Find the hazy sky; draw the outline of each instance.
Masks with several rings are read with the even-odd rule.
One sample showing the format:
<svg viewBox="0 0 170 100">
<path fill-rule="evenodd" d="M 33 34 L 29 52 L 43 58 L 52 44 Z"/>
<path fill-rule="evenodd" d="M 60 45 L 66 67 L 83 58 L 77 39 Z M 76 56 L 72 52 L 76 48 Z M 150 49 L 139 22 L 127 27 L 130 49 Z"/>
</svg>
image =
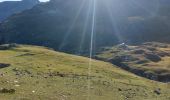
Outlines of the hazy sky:
<svg viewBox="0 0 170 100">
<path fill-rule="evenodd" d="M 0 2 L 5 1 L 22 1 L 20 0 L 0 0 Z M 48 1 L 50 0 L 38 0 L 42 2 Z"/>
</svg>

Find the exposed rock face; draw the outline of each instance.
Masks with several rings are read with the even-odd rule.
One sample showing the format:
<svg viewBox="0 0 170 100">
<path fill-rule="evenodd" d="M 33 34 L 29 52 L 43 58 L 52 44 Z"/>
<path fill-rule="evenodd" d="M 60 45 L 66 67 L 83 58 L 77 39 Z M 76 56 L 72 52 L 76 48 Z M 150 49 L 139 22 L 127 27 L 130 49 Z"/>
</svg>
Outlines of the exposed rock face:
<svg viewBox="0 0 170 100">
<path fill-rule="evenodd" d="M 25 0 L 21 1 L 10 1 L 0 2 L 0 23 L 2 21 L 13 14 L 21 12 L 27 9 L 29 9 L 33 7 L 35 5 L 39 3 L 39 1 L 37 0 Z"/>
</svg>

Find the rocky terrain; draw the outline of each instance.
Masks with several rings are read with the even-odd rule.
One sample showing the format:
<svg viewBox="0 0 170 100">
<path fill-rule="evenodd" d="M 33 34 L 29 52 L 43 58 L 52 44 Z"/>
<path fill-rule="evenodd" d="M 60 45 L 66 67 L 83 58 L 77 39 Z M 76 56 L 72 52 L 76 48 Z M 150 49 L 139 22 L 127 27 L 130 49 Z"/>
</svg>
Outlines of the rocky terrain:
<svg viewBox="0 0 170 100">
<path fill-rule="evenodd" d="M 134 73 L 140 76 L 146 77 L 146 78 L 158 81 L 165 82 L 170 82 L 170 46 L 169 44 L 154 42 L 149 42 L 136 46 L 131 46 L 124 44 L 125 43 L 112 47 L 104 48 L 95 56 L 97 60 L 98 59 L 110 62 L 124 69 Z"/>
</svg>

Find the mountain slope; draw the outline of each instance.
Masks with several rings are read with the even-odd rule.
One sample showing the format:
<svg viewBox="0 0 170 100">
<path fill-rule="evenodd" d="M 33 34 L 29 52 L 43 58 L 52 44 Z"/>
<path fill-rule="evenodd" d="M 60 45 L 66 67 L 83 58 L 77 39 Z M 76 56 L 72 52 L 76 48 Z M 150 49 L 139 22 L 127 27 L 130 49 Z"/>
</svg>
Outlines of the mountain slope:
<svg viewBox="0 0 170 100">
<path fill-rule="evenodd" d="M 51 0 L 50 2 L 41 4 L 36 6 L 31 9 L 18 14 L 12 16 L 2 23 L 0 27 L 0 35 L 1 39 L 0 43 L 11 43 L 32 44 L 41 45 L 51 47 L 57 50 L 72 53 L 78 53 L 85 52 L 89 49 L 92 20 L 93 2 L 90 0 Z M 110 46 L 121 42 L 125 42 L 129 43 L 134 44 L 140 43 L 148 41 L 157 41 L 170 42 L 169 39 L 170 35 L 169 34 L 169 21 L 170 15 L 169 13 L 170 7 L 165 4 L 169 4 L 169 1 L 165 0 L 159 0 L 159 2 L 154 0 L 144 0 L 140 1 L 132 0 L 107 0 L 105 1 L 97 0 L 96 6 L 95 31 L 95 35 L 94 40 L 96 48 L 104 46 Z"/>
<path fill-rule="evenodd" d="M 4 20 L 8 17 L 12 15 L 13 14 L 15 14 L 31 8 L 40 2 L 37 0 L 24 0 L 22 1 L 10 1 L 0 2 L 0 22 Z"/>
<path fill-rule="evenodd" d="M 42 47 L 35 46 L 21 45 L 11 45 L 6 45 L 0 46 L 0 57 L 1 55 L 0 62 L 0 95 L 1 99 L 6 100 L 15 100 L 13 99 L 22 100 L 86 100 L 88 92 L 87 83 L 89 78 L 91 82 L 90 95 L 90 100 L 127 100 L 125 99 L 132 100 L 169 100 L 170 98 L 169 91 L 170 93 L 169 85 L 161 83 L 148 80 L 134 75 L 118 68 L 117 67 L 105 62 L 94 60 L 92 60 L 92 68 L 90 77 L 87 76 L 88 74 L 89 59 L 84 57 L 76 56 L 58 52 Z"/>
<path fill-rule="evenodd" d="M 148 42 L 150 43 L 145 43 L 141 45 L 133 46 L 122 44 L 117 46 L 111 47 L 106 48 L 99 52 L 96 56 L 97 59 L 102 59 L 100 60 L 108 61 L 123 68 L 140 76 L 141 76 L 154 80 L 164 82 L 170 82 L 170 46 L 169 44 L 153 42 Z"/>
</svg>

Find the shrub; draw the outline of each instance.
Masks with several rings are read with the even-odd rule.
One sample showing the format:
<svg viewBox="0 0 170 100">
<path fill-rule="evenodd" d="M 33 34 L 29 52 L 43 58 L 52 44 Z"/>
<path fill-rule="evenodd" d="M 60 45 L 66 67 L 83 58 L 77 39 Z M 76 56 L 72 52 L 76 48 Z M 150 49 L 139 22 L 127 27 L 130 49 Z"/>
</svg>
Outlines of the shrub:
<svg viewBox="0 0 170 100">
<path fill-rule="evenodd" d="M 0 91 L 0 93 L 15 93 L 15 89 L 10 89 L 2 88 Z"/>
</svg>

